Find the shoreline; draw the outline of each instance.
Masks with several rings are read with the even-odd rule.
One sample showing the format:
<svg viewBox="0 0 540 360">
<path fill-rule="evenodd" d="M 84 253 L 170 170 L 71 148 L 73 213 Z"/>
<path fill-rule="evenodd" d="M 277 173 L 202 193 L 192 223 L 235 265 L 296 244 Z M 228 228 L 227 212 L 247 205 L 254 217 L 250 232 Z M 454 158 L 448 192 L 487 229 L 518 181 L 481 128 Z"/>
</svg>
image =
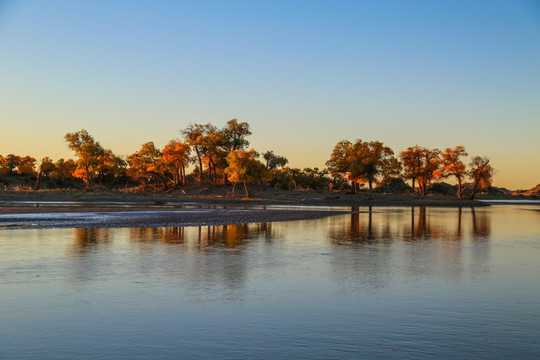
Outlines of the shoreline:
<svg viewBox="0 0 540 360">
<path fill-rule="evenodd" d="M 307 192 L 309 191 L 285 192 L 268 191 L 265 197 L 249 198 L 235 198 L 216 195 L 173 195 L 165 193 L 147 194 L 135 194 L 116 192 L 42 191 L 34 192 L 5 192 L 0 192 L 0 229 L 96 228 L 127 228 L 140 227 L 145 228 L 164 227 L 208 226 L 307 220 L 326 218 L 330 216 L 371 212 L 374 207 L 432 207 L 469 208 L 490 206 L 492 204 L 508 204 L 508 202 L 470 200 L 429 196 L 421 197 L 410 195 L 389 195 L 375 194 L 372 200 L 364 193 L 356 194 Z"/>
<path fill-rule="evenodd" d="M 170 193 L 163 192 L 149 193 L 132 193 L 117 191 L 111 191 L 107 192 L 42 190 L 38 191 L 0 191 L 0 213 L 6 213 L 6 208 L 27 206 L 33 208 L 57 204 L 64 206 L 68 203 L 85 206 L 92 205 L 122 206 L 126 205 L 141 206 L 158 206 L 162 205 L 179 206 L 263 206 L 268 205 L 299 206 L 346 207 L 381 206 L 406 206 L 449 207 L 474 207 L 489 206 L 489 204 L 478 200 L 460 199 L 449 197 L 428 195 L 423 197 L 416 195 L 402 195 L 373 193 L 372 198 L 365 192 L 355 194 L 325 191 L 318 192 L 312 191 L 288 191 L 271 189 L 256 193 L 254 197 L 247 198 L 230 196 L 223 188 L 192 188 L 186 193 L 183 189 Z"/>
<path fill-rule="evenodd" d="M 173 194 L 167 193 L 145 194 L 134 194 L 119 192 L 42 191 L 13 192 L 0 192 L 0 229 L 103 228 L 127 228 L 140 227 L 145 228 L 166 227 L 207 226 L 308 220 L 325 218 L 336 215 L 367 212 L 372 210 L 361 208 L 394 206 L 405 207 L 419 206 L 440 207 L 467 207 L 490 206 L 480 202 L 467 200 L 432 198 L 419 198 L 376 194 L 372 200 L 368 199 L 366 194 L 348 194 L 333 192 L 322 193 L 309 191 L 270 191 L 258 193 L 256 198 L 235 198 L 218 194 Z"/>
<path fill-rule="evenodd" d="M 19 229 L 85 228 L 139 228 L 213 226 L 292 221 L 311 220 L 324 218 L 337 215 L 350 214 L 346 211 L 312 210 L 276 210 L 240 209 L 192 209 L 188 210 L 152 209 L 139 208 L 126 210 L 112 209 L 106 210 L 102 208 L 92 209 L 87 208 L 82 211 L 70 208 L 65 211 L 55 208 L 56 211 L 5 213 L 0 214 L 0 229 L 8 230 Z"/>
</svg>

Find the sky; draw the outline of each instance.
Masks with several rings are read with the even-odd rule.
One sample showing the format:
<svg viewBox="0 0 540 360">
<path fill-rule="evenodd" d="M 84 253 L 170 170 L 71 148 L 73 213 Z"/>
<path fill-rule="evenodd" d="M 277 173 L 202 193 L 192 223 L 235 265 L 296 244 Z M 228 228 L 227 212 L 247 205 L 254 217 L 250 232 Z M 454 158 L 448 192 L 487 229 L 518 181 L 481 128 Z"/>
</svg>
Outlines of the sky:
<svg viewBox="0 0 540 360">
<path fill-rule="evenodd" d="M 513 189 L 528 189 L 540 183 L 540 2 L 532 0 L 374 1 L 278 1 L 138 1 L 0 0 L 0 154 L 30 155 L 38 159 L 49 155 L 53 160 L 75 157 L 64 142 L 64 134 L 85 129 L 106 148 L 125 156 L 138 151 L 142 143 L 153 141 L 161 149 L 169 140 L 181 137 L 180 131 L 192 123 L 211 123 L 222 128 L 230 118 L 251 124 L 250 146 L 261 152 L 271 150 L 288 158 L 290 167 L 324 167 L 336 143 L 341 140 L 381 141 L 398 153 L 413 145 L 443 149 L 463 144 L 470 155 L 488 156 L 496 172 L 493 185 Z"/>
</svg>

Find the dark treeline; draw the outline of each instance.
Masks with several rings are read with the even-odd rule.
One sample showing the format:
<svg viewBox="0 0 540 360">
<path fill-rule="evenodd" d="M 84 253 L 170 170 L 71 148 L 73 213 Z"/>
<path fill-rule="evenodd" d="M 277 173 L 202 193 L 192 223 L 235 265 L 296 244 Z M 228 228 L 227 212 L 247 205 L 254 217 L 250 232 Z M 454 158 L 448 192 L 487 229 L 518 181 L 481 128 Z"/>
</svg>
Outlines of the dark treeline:
<svg viewBox="0 0 540 360">
<path fill-rule="evenodd" d="M 466 186 L 472 199 L 478 191 L 487 189 L 492 183 L 493 169 L 486 158 L 475 156 L 467 167 L 463 161 L 468 155 L 463 146 L 441 150 L 429 149 L 416 145 L 408 148 L 396 156 L 393 150 L 378 141 L 341 141 L 336 144 L 326 164 L 327 169 L 309 168 L 300 169 L 287 167 L 288 160 L 271 150 L 261 153 L 249 148 L 247 137 L 251 134 L 249 124 L 232 119 L 221 130 L 211 124 L 191 124 L 180 132 L 181 138 L 173 139 L 161 150 L 152 142 L 143 143 L 139 150 L 125 157 L 115 155 L 110 149 L 106 149 L 84 129 L 74 133 L 67 133 L 64 137 L 68 147 L 75 153 L 75 159 L 61 159 L 55 162 L 47 156 L 39 162 L 30 156 L 0 155 L 0 184 L 6 189 L 50 189 L 69 188 L 93 190 L 129 189 L 134 191 L 157 190 L 171 190 L 187 185 L 230 186 L 233 195 L 237 184 L 243 185 L 246 196 L 250 196 L 248 184 L 257 184 L 263 189 L 268 187 L 291 190 L 345 190 L 355 193 L 366 188 L 370 196 L 373 190 L 384 192 L 407 192 L 425 195 L 444 179 L 453 178 L 456 182 L 455 190 L 451 195 L 462 196 L 466 178 L 472 181 Z M 186 172 L 193 165 L 191 173 Z"/>
</svg>

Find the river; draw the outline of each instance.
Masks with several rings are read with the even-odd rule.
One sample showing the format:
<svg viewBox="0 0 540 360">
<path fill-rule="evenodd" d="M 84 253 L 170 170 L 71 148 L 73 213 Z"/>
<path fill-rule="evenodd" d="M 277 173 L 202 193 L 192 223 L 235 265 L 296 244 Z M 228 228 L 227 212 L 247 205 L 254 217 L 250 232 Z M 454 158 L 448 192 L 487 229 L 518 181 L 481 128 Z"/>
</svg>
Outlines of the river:
<svg viewBox="0 0 540 360">
<path fill-rule="evenodd" d="M 119 359 L 208 358 L 231 359 L 308 358 L 312 359 L 381 358 L 506 358 L 540 359 L 540 206 L 532 204 L 492 205 L 475 209 L 386 207 L 382 208 L 353 208 L 357 213 L 304 221 L 220 226 L 161 228 L 16 229 L 0 230 L 0 359 Z"/>
</svg>

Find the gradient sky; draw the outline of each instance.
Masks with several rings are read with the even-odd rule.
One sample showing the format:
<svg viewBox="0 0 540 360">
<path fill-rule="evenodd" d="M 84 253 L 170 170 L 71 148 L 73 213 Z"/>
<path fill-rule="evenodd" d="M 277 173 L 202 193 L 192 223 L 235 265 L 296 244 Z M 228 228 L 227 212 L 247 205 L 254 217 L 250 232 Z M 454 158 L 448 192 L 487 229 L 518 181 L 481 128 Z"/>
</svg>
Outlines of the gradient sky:
<svg viewBox="0 0 540 360">
<path fill-rule="evenodd" d="M 44 1 L 0 1 L 0 153 L 57 158 L 73 157 L 62 136 L 84 128 L 106 147 L 123 156 L 137 151 L 142 143 L 153 140 L 160 149 L 190 123 L 211 123 L 220 127 L 233 118 L 250 123 L 252 129 L 251 144 L 258 151 L 272 150 L 289 158 L 291 167 L 323 167 L 335 144 L 342 139 L 380 140 L 398 153 L 411 145 L 442 148 L 464 145 L 471 155 L 489 156 L 496 172 L 494 185 L 513 189 L 533 187 L 540 182 L 540 1 L 311 1 L 114 1 Z"/>
</svg>

